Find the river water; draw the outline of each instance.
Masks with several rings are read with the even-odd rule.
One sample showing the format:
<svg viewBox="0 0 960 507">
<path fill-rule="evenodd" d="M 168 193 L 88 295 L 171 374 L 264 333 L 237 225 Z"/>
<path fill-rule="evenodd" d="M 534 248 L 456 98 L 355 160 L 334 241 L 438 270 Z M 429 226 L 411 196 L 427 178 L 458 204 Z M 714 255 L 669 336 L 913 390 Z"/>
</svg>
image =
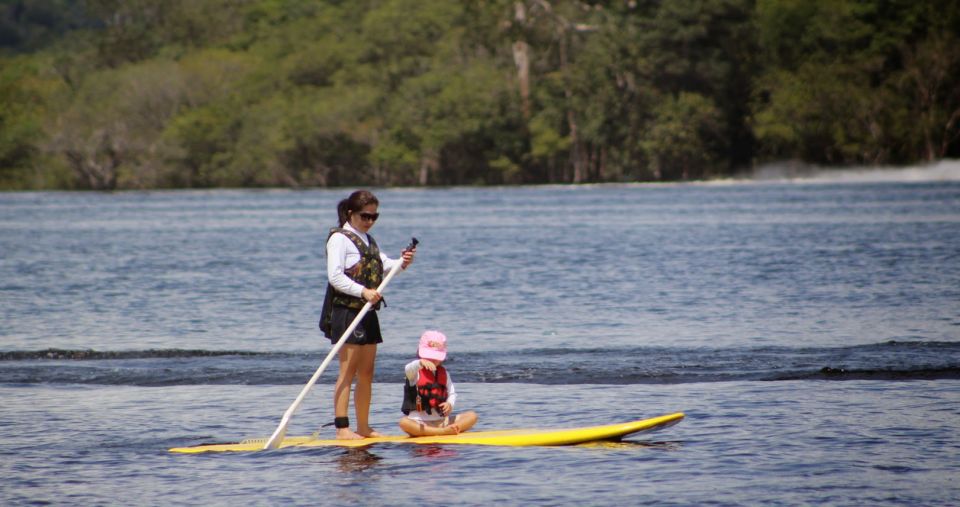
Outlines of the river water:
<svg viewBox="0 0 960 507">
<path fill-rule="evenodd" d="M 879 177 L 842 173 L 800 180 L 736 181 L 706 184 L 417 189 L 376 189 L 382 216 L 371 232 L 393 257 L 415 236 L 421 241 L 416 263 L 390 284 L 380 316 L 386 339 L 379 352 L 371 420 L 380 431 L 397 433 L 402 372 L 423 329 L 441 329 L 451 338 L 449 368 L 460 393 L 460 405 L 481 415 L 477 429 L 595 425 L 685 411 L 681 424 L 619 443 L 563 448 L 522 448 L 378 446 L 362 450 L 318 449 L 193 456 L 167 454 L 168 447 L 267 436 L 330 349 L 315 327 L 325 282 L 323 244 L 338 201 L 348 190 L 0 194 L 0 476 L 0 504 L 278 505 L 408 504 L 421 501 L 463 505 L 639 504 L 714 505 L 943 505 L 960 503 L 960 234 L 960 171 L 920 169 Z M 331 433 L 333 365 L 321 378 L 290 425 L 290 434 Z"/>
</svg>

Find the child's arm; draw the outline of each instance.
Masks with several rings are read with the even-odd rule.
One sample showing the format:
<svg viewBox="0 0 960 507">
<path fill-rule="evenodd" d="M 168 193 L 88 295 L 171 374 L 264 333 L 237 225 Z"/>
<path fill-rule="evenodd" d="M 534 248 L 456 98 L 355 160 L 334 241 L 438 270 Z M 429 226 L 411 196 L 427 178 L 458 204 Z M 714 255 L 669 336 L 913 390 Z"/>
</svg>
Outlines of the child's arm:
<svg viewBox="0 0 960 507">
<path fill-rule="evenodd" d="M 454 383 L 453 382 L 449 370 L 447 370 L 447 393 L 448 393 L 446 402 L 450 404 L 450 411 L 452 412 L 456 402 L 457 396 Z"/>
<path fill-rule="evenodd" d="M 418 359 L 408 363 L 405 367 L 405 375 L 411 385 L 413 385 L 417 383 L 419 379 L 420 360 Z"/>
</svg>

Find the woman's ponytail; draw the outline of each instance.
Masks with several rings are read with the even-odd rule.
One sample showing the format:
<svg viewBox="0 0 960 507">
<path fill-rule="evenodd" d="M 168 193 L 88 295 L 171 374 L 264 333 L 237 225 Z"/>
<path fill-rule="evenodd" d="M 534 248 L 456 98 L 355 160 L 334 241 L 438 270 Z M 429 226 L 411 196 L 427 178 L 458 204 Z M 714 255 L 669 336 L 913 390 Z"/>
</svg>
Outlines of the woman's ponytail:
<svg viewBox="0 0 960 507">
<path fill-rule="evenodd" d="M 349 208 L 349 199 L 344 199 L 339 202 L 337 206 L 338 222 L 337 227 L 341 228 L 348 222 Z"/>
</svg>

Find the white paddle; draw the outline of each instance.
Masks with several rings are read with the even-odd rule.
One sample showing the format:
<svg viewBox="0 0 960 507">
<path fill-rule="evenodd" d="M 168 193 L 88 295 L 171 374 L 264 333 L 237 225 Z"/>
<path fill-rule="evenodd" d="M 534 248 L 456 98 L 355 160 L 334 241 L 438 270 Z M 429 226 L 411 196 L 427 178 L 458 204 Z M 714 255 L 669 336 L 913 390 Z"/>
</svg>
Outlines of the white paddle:
<svg viewBox="0 0 960 507">
<path fill-rule="evenodd" d="M 311 378 L 303 388 L 296 399 L 285 412 L 279 425 L 264 446 L 264 449 L 274 449 L 278 448 L 284 437 L 291 418 L 311 388 L 346 341 L 347 337 L 353 332 L 366 314 L 373 306 L 370 302 L 366 302 L 356 317 L 337 342 Z M 378 287 L 377 292 L 381 294 L 394 275 L 402 269 L 394 269 L 390 271 Z M 411 250 L 416 247 L 418 240 L 414 237 L 406 250 Z"/>
</svg>

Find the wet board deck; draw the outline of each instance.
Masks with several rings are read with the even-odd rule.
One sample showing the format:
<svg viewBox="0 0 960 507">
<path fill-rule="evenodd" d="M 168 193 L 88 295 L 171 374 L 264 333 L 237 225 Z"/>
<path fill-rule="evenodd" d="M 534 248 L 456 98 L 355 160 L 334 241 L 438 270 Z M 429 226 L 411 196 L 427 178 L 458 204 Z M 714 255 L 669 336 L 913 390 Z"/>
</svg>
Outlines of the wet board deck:
<svg viewBox="0 0 960 507">
<path fill-rule="evenodd" d="M 629 435 L 662 429 L 678 423 L 684 418 L 684 413 L 674 413 L 652 418 L 615 424 L 565 429 L 522 429 L 487 431 L 474 431 L 453 435 L 422 437 L 388 436 L 355 440 L 325 440 L 309 436 L 284 438 L 279 447 L 321 447 L 328 446 L 351 447 L 364 447 L 380 443 L 399 444 L 429 444 L 515 446 L 550 446 L 571 445 L 604 440 L 618 440 Z M 203 444 L 194 446 L 170 448 L 169 452 L 180 453 L 231 452 L 245 452 L 262 450 L 268 438 L 246 439 L 238 443 Z"/>
</svg>

